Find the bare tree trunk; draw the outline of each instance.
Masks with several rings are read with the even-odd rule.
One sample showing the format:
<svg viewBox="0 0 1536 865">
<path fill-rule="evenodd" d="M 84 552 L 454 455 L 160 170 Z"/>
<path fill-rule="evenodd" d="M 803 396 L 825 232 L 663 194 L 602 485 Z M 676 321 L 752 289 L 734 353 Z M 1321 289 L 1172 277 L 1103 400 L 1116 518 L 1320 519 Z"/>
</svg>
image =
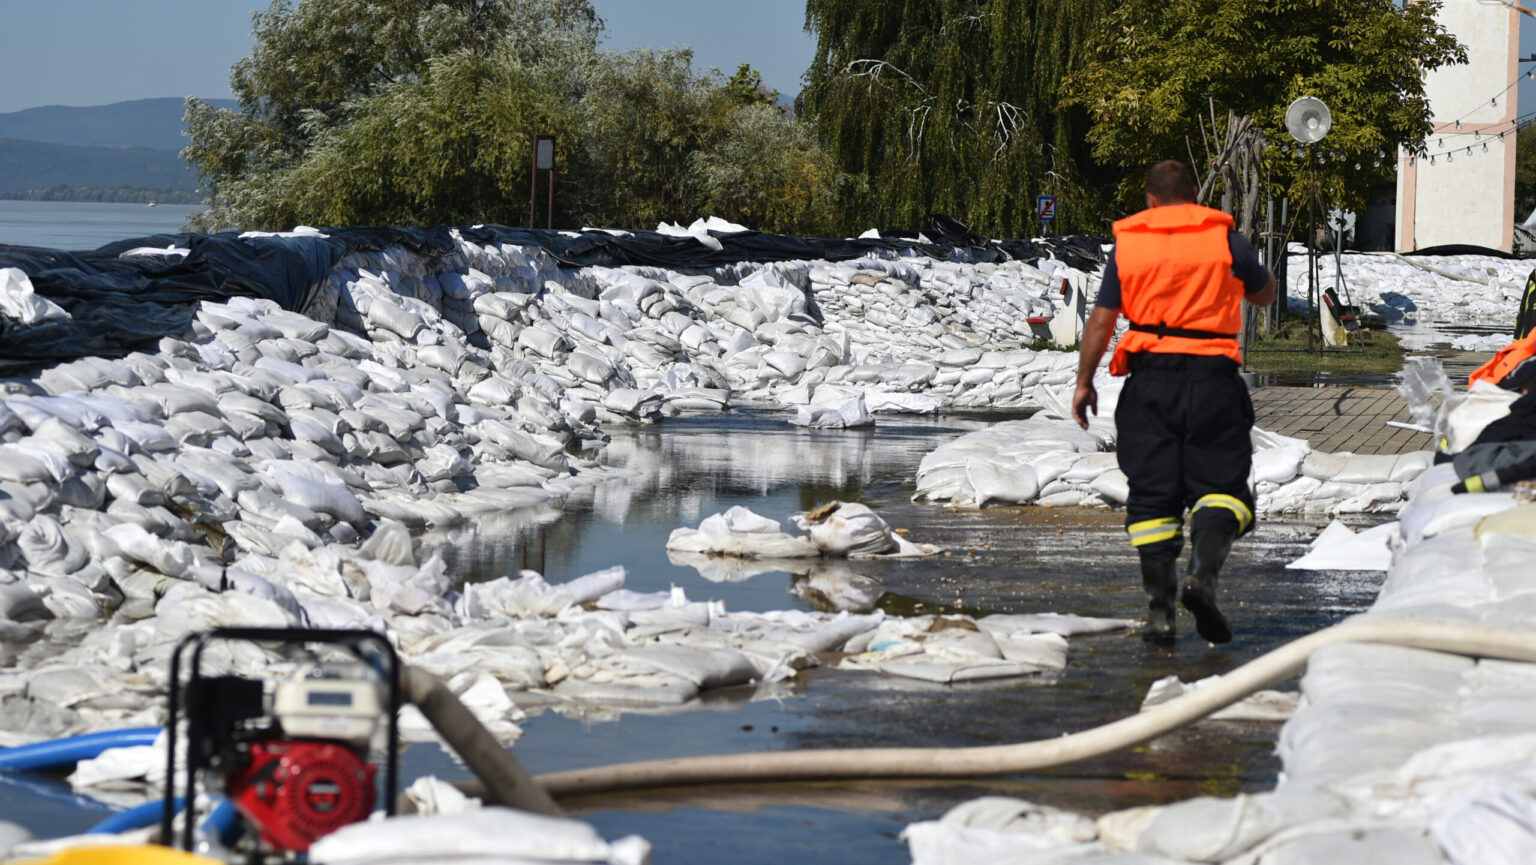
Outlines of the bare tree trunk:
<svg viewBox="0 0 1536 865">
<path fill-rule="evenodd" d="M 1198 201 L 1203 204 L 1210 203 L 1219 186 L 1221 193 L 1220 208 L 1233 216 L 1239 231 L 1251 241 L 1257 240 L 1257 221 L 1261 184 L 1260 170 L 1262 154 L 1265 143 L 1263 137 L 1254 127 L 1252 119 L 1229 111 L 1225 131 L 1216 126 L 1213 104 L 1211 129 L 1208 135 L 1202 119 L 1201 130 L 1206 153 L 1205 172 L 1196 169 L 1199 186 Z"/>
</svg>

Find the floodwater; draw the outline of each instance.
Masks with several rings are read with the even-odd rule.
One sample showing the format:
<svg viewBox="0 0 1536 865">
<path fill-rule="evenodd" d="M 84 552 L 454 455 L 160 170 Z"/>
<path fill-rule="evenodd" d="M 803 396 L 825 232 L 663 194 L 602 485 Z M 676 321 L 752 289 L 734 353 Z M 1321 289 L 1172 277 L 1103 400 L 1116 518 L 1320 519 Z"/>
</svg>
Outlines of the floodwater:
<svg viewBox="0 0 1536 865">
<path fill-rule="evenodd" d="M 648 592 L 680 585 L 693 600 L 715 599 L 735 610 L 820 609 L 827 593 L 791 592 L 798 584 L 858 581 L 888 614 L 1057 612 L 1139 619 L 1146 603 L 1119 512 L 1087 509 L 999 508 L 967 512 L 909 502 L 917 463 L 936 445 L 1005 414 L 883 419 L 875 430 L 807 431 L 788 426 L 782 413 L 736 411 L 612 429 L 607 461 L 634 474 L 575 496 L 564 509 L 526 514 L 468 535 L 425 540 L 425 547 L 443 552 L 456 572 L 479 580 L 533 566 L 554 582 L 622 563 L 631 589 Z M 1051 676 L 949 686 L 821 667 L 771 687 L 719 690 L 679 710 L 572 715 L 533 706 L 513 753 L 534 773 L 661 757 L 804 748 L 993 745 L 1059 736 L 1134 714 L 1151 682 L 1173 673 L 1188 681 L 1228 671 L 1275 647 L 1366 608 L 1380 587 L 1380 573 L 1286 571 L 1325 520 L 1266 520 L 1234 550 L 1222 584 L 1223 605 L 1239 636 L 1226 647 L 1212 648 L 1194 636 L 1187 613 L 1179 624 L 1187 636 L 1173 649 L 1147 647 L 1134 632 L 1072 638 L 1067 669 Z M 1269 723 L 1205 722 L 1124 753 L 1030 775 L 969 781 L 731 786 L 615 795 L 568 801 L 565 806 L 609 838 L 638 833 L 656 845 L 656 863 L 885 863 L 909 861 L 898 834 L 911 821 L 936 818 L 957 803 L 986 794 L 1009 795 L 1092 814 L 1143 804 L 1271 788 L 1279 767 L 1273 749 L 1278 727 Z M 666 535 L 738 503 L 787 524 L 788 514 L 836 499 L 863 501 L 918 541 L 939 544 L 948 554 L 920 560 L 819 562 L 803 573 L 700 570 L 668 561 Z M 0 775 L 0 813 L 46 837 L 84 830 L 104 813 L 8 786 Z M 467 779 L 468 772 L 437 747 L 415 745 L 403 754 L 404 775 Z M 57 797 L 68 793 L 60 783 L 28 778 Z"/>
<path fill-rule="evenodd" d="M 628 587 L 644 592 L 681 585 L 692 600 L 719 599 L 730 609 L 818 609 L 815 592 L 792 593 L 809 579 L 849 581 L 851 573 L 877 585 L 878 607 L 892 614 L 1064 612 L 1139 619 L 1146 603 L 1119 512 L 1085 509 L 1002 508 L 968 512 L 910 502 L 917 462 L 936 445 L 1000 415 L 886 420 L 874 431 L 803 431 L 785 425 L 780 414 L 733 412 L 668 420 L 658 426 L 615 429 L 611 461 L 640 471 L 634 480 L 604 485 L 557 522 L 525 524 L 509 535 L 462 538 L 446 549 L 461 568 L 489 577 L 526 564 L 556 581 L 622 562 L 628 570 Z M 661 757 L 797 748 L 970 746 L 1029 741 L 1085 729 L 1134 713 L 1151 682 L 1174 673 L 1187 681 L 1225 672 L 1280 645 L 1366 608 L 1380 587 L 1380 573 L 1286 571 L 1326 520 L 1267 520 L 1235 550 L 1221 592 L 1239 637 L 1218 649 L 1193 636 L 1188 616 L 1179 623 L 1188 636 L 1172 649 L 1149 648 L 1134 632 L 1072 639 L 1068 668 L 1053 676 L 949 687 L 823 667 L 761 692 L 743 687 L 715 693 L 680 712 L 572 717 L 534 708 L 513 753 L 534 773 Z M 985 794 L 1011 795 L 1094 814 L 1134 805 L 1271 788 L 1278 768 L 1275 724 L 1206 722 L 1127 753 L 1027 776 L 973 781 L 743 786 L 604 796 L 565 803 L 609 838 L 638 832 L 657 845 L 657 863 L 897 862 L 907 855 L 897 835 L 909 821 L 937 818 L 952 805 Z M 663 548 L 668 532 L 740 503 L 777 520 L 834 499 L 863 501 L 914 540 L 939 544 L 950 552 L 932 559 L 820 563 L 803 573 L 709 574 L 669 561 Z M 404 757 L 408 775 L 426 772 L 462 779 L 466 773 L 435 748 L 416 747 Z"/>
</svg>

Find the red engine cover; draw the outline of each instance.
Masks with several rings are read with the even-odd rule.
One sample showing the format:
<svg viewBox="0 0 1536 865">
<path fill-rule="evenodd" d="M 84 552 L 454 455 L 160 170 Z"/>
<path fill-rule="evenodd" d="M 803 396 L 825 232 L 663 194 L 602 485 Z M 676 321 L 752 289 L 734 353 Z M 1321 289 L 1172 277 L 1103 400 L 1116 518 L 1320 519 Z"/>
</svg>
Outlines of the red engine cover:
<svg viewBox="0 0 1536 865">
<path fill-rule="evenodd" d="M 322 742 L 280 741 L 252 742 L 248 767 L 225 778 L 228 794 L 237 809 L 257 831 L 263 843 L 277 851 L 305 851 L 317 839 L 341 827 L 367 818 L 373 808 L 375 797 L 375 767 L 344 746 Z"/>
</svg>

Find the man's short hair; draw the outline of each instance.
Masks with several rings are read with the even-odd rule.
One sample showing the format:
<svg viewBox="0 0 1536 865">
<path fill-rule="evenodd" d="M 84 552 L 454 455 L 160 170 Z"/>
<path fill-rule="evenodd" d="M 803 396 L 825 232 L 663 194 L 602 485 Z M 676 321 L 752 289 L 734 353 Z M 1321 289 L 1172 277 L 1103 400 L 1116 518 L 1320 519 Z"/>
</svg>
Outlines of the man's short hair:
<svg viewBox="0 0 1536 865">
<path fill-rule="evenodd" d="M 1165 160 L 1154 165 L 1149 172 L 1146 184 L 1146 192 L 1163 204 L 1186 203 L 1194 203 L 1198 196 L 1198 191 L 1190 171 L 1183 163 L 1176 160 Z"/>
</svg>

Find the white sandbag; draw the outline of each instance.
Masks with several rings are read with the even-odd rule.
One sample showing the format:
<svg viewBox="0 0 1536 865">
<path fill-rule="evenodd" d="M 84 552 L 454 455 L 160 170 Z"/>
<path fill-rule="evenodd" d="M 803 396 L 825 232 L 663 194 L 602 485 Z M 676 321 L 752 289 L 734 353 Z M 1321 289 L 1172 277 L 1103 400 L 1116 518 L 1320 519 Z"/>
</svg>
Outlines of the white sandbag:
<svg viewBox="0 0 1536 865">
<path fill-rule="evenodd" d="M 1517 391 L 1506 390 L 1481 379 L 1469 387 L 1466 393 L 1449 396 L 1442 405 L 1436 423 L 1436 440 L 1440 451 L 1450 454 L 1458 453 L 1474 442 L 1487 425 L 1509 413 L 1509 407 L 1521 394 Z"/>
<path fill-rule="evenodd" d="M 30 453 L 28 449 L 9 443 L 0 443 L 0 480 L 26 484 L 48 481 L 56 483 L 61 480 L 50 467 L 47 454 Z M 67 460 L 55 456 L 67 465 Z"/>
<path fill-rule="evenodd" d="M 1105 471 L 1091 481 L 1089 485 L 1090 489 L 1099 494 L 1105 501 L 1122 505 L 1127 502 L 1129 493 L 1128 486 L 1128 479 L 1122 470 L 1116 468 Z"/>
<path fill-rule="evenodd" d="M 935 554 L 941 550 L 933 545 L 911 543 L 899 535 L 880 517 L 865 505 L 858 503 L 833 502 L 807 512 L 794 514 L 791 519 L 800 528 L 808 533 L 815 544 L 826 555 L 855 557 L 882 556 L 922 556 Z"/>
<path fill-rule="evenodd" d="M 603 407 L 609 411 L 632 417 L 650 417 L 657 413 L 663 401 L 663 395 L 650 391 L 632 388 L 616 388 L 608 393 L 603 399 Z"/>
<path fill-rule="evenodd" d="M 264 460 L 259 465 L 262 473 L 282 490 L 283 495 L 297 503 L 314 511 L 329 514 L 339 520 L 358 526 L 368 521 L 362 505 L 343 481 L 322 469 L 299 462 L 278 460 Z"/>
<path fill-rule="evenodd" d="M 1348 455 L 1316 451 L 1308 451 L 1301 465 L 1301 472 L 1304 476 L 1324 481 L 1331 481 L 1347 464 L 1349 459 Z"/>
<path fill-rule="evenodd" d="M 37 514 L 18 535 L 15 542 L 24 557 L 30 570 L 40 573 L 54 575 L 68 575 L 82 568 L 89 559 L 89 553 L 85 546 L 66 528 L 50 515 Z"/>
<path fill-rule="evenodd" d="M 1527 862 L 1536 861 L 1536 801 L 1527 791 L 1507 782 L 1493 781 L 1473 785 L 1429 817 L 1429 833 L 1453 865 L 1470 865 L 1474 863 Z"/>
<path fill-rule="evenodd" d="M 1149 827 L 1136 841 L 1137 851 L 1164 856 L 1179 861 L 1222 862 L 1243 854 L 1281 830 L 1348 815 L 1348 808 L 1338 797 L 1319 791 L 1291 793 L 1240 794 L 1230 799 L 1202 797 L 1172 804 L 1161 809 Z"/>
<path fill-rule="evenodd" d="M 1342 467 L 1328 479 L 1338 483 L 1371 484 L 1386 483 L 1390 478 L 1397 461 L 1397 455 L 1348 455 Z"/>
<path fill-rule="evenodd" d="M 369 862 L 422 863 L 462 860 L 475 861 L 606 863 L 610 865 L 644 865 L 650 858 L 650 844 L 637 836 L 627 836 L 609 845 L 589 826 L 576 820 L 543 816 L 501 807 L 491 807 L 460 814 L 398 817 L 389 821 L 353 824 L 318 840 L 309 850 L 309 859 L 317 865 L 362 865 Z"/>
<path fill-rule="evenodd" d="M 1307 458 L 1309 450 L 1305 445 L 1287 445 L 1278 447 L 1269 447 L 1256 450 L 1253 455 L 1251 477 L 1254 482 L 1266 482 L 1284 485 L 1294 479 L 1301 470 L 1302 463 Z"/>
<path fill-rule="evenodd" d="M 24 583 L 0 583 L 0 621 L 21 622 L 50 618 L 52 614 L 44 603 L 42 598 L 35 589 Z"/>
<path fill-rule="evenodd" d="M 665 548 L 675 551 L 762 558 L 803 558 L 820 556 L 820 551 L 816 544 L 804 538 L 793 537 L 781 531 L 779 522 L 756 514 L 746 507 L 737 505 L 721 514 L 715 514 L 705 518 L 696 530 L 684 528 L 673 529 Z"/>
<path fill-rule="evenodd" d="M 522 389 L 518 384 L 499 374 L 494 374 L 473 385 L 467 391 L 468 398 L 477 404 L 492 406 L 503 406 L 512 404 L 522 394 Z"/>
<path fill-rule="evenodd" d="M 165 575 L 178 578 L 186 578 L 191 567 L 198 562 L 197 554 L 192 547 L 183 542 L 158 538 L 136 525 L 124 523 L 108 529 L 103 534 L 117 547 L 117 553 L 125 558 L 142 563 Z"/>
<path fill-rule="evenodd" d="M 524 570 L 518 579 L 504 577 L 489 581 L 465 584 L 460 599 L 455 604 L 456 612 L 467 620 L 480 621 L 505 618 L 542 617 L 556 616 L 576 603 L 574 595 L 560 587 L 550 585 L 536 572 Z"/>
<path fill-rule="evenodd" d="M 410 531 L 398 522 L 380 521 L 375 527 L 371 536 L 359 547 L 358 554 L 364 558 L 386 562 L 391 564 L 414 567 L 416 563 Z"/>
<path fill-rule="evenodd" d="M 215 438 L 232 434 L 232 429 L 219 416 L 199 411 L 178 413 L 167 419 L 164 426 L 165 432 L 181 444 L 204 445 Z"/>
<path fill-rule="evenodd" d="M 853 428 L 871 426 L 875 423 L 873 416 L 868 410 L 862 392 L 853 399 L 829 405 L 810 405 L 797 407 L 796 416 L 789 420 L 794 425 L 810 428 L 831 429 Z"/>
<path fill-rule="evenodd" d="M 142 475 L 138 474 L 135 466 L 133 472 L 109 475 L 106 480 L 108 492 L 114 500 L 120 500 L 143 506 L 163 505 L 169 499 L 162 490 L 151 485 Z M 134 466 L 130 460 L 129 465 Z"/>
<path fill-rule="evenodd" d="M 483 437 L 501 447 L 514 456 L 540 466 L 564 472 L 568 469 L 569 462 L 561 442 L 546 436 L 528 433 L 500 421 L 486 420 L 477 425 L 476 429 Z"/>
<path fill-rule="evenodd" d="M 1309 546 L 1309 553 L 1285 566 L 1292 569 L 1333 570 L 1388 570 L 1392 562 L 1390 540 L 1398 534 L 1399 525 L 1395 522 L 1382 524 L 1357 533 L 1339 521 L 1333 520 Z"/>
<path fill-rule="evenodd" d="M 167 382 L 132 390 L 125 395 L 129 397 L 140 395 L 146 397 L 159 407 L 159 415 L 166 418 L 185 412 L 198 411 L 217 416 L 218 412 L 217 401 L 211 394 L 198 389 Z"/>
<path fill-rule="evenodd" d="M 897 413 L 930 414 L 938 411 L 942 404 L 938 398 L 923 394 L 875 391 L 866 391 L 864 395 L 867 409 L 872 413 Z"/>
<path fill-rule="evenodd" d="M 399 301 L 405 298 L 388 298 L 381 296 L 374 296 L 365 313 L 365 320 L 370 328 L 376 328 L 396 335 L 402 339 L 414 341 L 426 326 L 422 316 L 416 312 L 405 308 Z"/>
<path fill-rule="evenodd" d="M 1396 483 L 1409 483 L 1415 480 L 1430 468 L 1433 463 L 1433 451 L 1416 451 L 1399 455 L 1391 471 L 1387 480 Z"/>
</svg>

